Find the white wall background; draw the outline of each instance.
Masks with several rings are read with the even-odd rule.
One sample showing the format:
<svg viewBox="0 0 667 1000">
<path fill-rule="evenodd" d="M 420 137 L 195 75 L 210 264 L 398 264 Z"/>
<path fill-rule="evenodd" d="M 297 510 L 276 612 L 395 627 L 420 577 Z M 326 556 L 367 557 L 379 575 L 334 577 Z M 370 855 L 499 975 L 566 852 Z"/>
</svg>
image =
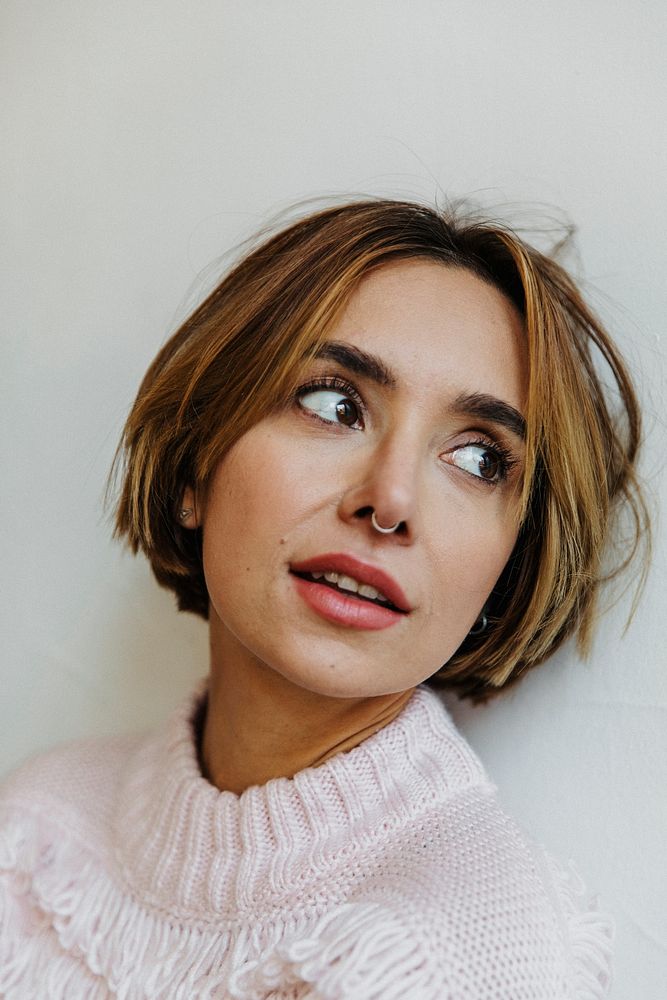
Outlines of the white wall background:
<svg viewBox="0 0 667 1000">
<path fill-rule="evenodd" d="M 293 200 L 312 195 L 379 193 L 396 197 L 474 194 L 486 204 L 544 202 L 562 208 L 578 225 L 579 273 L 629 356 L 646 402 L 648 438 L 644 466 L 654 496 L 665 495 L 666 138 L 665 131 L 667 8 L 662 0 L 394 0 L 287 0 L 33 1 L 4 0 L 1 19 L 2 111 L 7 129 L 2 145 L 2 412 L 2 647 L 0 768 L 7 769 L 29 752 L 77 735 L 127 730 L 161 720 L 206 666 L 206 630 L 194 618 L 176 614 L 143 565 L 113 545 L 101 505 L 104 481 L 123 420 L 143 373 L 207 264 Z M 667 561 L 664 528 L 658 527 L 656 559 L 643 603 L 627 634 L 622 635 L 626 601 L 603 618 L 592 660 L 582 664 L 570 648 L 501 700 L 481 709 L 446 700 L 525 828 L 562 858 L 571 857 L 617 919 L 616 1000 L 663 1000 L 667 965 L 665 758 Z"/>
</svg>

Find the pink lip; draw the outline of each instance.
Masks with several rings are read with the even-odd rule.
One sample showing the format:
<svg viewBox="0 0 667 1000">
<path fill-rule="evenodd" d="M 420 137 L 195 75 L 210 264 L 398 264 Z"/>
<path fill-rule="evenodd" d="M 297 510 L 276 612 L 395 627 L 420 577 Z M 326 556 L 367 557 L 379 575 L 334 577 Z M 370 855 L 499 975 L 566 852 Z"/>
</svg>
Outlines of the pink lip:
<svg viewBox="0 0 667 1000">
<path fill-rule="evenodd" d="M 399 584 L 390 576 L 380 568 L 364 562 L 346 553 L 326 553 L 298 563 L 290 564 L 290 570 L 295 573 L 332 572 L 342 573 L 350 576 L 362 583 L 372 586 L 379 591 L 402 612 L 409 612 L 411 608 L 405 594 Z M 393 615 L 397 614 L 389 609 L 369 604 L 369 608 L 376 608 L 381 611 L 388 611 Z M 360 603 L 359 598 L 353 598 L 356 604 Z"/>
<path fill-rule="evenodd" d="M 399 622 L 404 616 L 401 612 L 390 609 L 358 597 L 352 593 L 348 595 L 320 581 L 312 581 L 293 574 L 292 576 L 296 590 L 308 606 L 321 617 L 330 622 L 350 628 L 366 630 L 381 630 Z"/>
</svg>

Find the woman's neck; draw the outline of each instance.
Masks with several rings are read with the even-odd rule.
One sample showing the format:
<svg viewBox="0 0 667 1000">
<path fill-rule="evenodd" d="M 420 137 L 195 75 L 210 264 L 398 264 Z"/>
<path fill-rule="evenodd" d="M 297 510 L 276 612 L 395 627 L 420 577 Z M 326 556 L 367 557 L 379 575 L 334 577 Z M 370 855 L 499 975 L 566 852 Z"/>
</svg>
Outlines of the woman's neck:
<svg viewBox="0 0 667 1000">
<path fill-rule="evenodd" d="M 202 774 L 216 787 L 239 795 L 252 785 L 261 785 L 276 777 L 291 777 L 304 768 L 318 766 L 334 755 L 349 750 L 391 722 L 403 709 L 414 689 L 372 697 L 344 698 L 320 694 L 297 685 L 252 655 L 212 621 L 211 626 L 211 674 L 199 749 Z"/>
</svg>

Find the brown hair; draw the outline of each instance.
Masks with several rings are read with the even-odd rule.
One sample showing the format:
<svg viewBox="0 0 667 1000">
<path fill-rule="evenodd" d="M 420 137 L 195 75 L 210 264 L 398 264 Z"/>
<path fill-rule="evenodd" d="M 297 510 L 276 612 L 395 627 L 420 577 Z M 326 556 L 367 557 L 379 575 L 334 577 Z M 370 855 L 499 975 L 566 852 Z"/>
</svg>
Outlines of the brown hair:
<svg viewBox="0 0 667 1000">
<path fill-rule="evenodd" d="M 634 469 L 640 437 L 640 411 L 630 377 L 619 352 L 560 263 L 528 245 L 507 226 L 409 202 L 377 199 L 331 207 L 308 215 L 269 238 L 240 261 L 163 346 L 147 372 L 126 423 L 114 466 L 125 456 L 115 533 L 145 553 L 160 584 L 175 591 L 179 608 L 208 618 L 208 597 L 202 566 L 200 532 L 180 528 L 176 516 L 186 484 L 203 496 L 220 459 L 240 437 L 296 390 L 300 374 L 338 318 L 361 277 L 386 261 L 422 257 L 469 270 L 503 291 L 523 315 L 528 347 L 527 451 L 520 532 L 514 551 L 490 598 L 488 630 L 467 638 L 452 658 L 428 680 L 434 687 L 450 687 L 478 702 L 489 697 L 541 662 L 574 632 L 584 653 L 589 645 L 596 596 L 601 583 L 629 565 L 648 532 L 647 511 Z M 605 575 L 601 563 L 620 498 L 631 515 L 630 536 L 616 566 Z M 607 391 L 597 368 L 602 362 L 614 381 L 615 397 Z"/>
</svg>

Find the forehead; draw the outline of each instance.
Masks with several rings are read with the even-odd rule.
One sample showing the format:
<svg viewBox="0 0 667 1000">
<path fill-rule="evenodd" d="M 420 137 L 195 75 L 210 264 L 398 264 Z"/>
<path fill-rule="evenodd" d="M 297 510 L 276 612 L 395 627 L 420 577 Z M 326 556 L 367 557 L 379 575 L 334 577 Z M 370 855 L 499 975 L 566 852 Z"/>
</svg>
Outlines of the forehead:
<svg viewBox="0 0 667 1000">
<path fill-rule="evenodd" d="M 493 393 L 520 407 L 525 401 L 528 378 L 527 352 L 522 318 L 510 299 L 494 286 L 466 269 L 444 265 L 434 261 L 413 259 L 385 264 L 364 276 L 351 296 L 340 323 L 330 334 L 329 339 L 345 340 L 377 355 L 394 371 L 399 381 L 409 387 L 465 390 Z"/>
</svg>

